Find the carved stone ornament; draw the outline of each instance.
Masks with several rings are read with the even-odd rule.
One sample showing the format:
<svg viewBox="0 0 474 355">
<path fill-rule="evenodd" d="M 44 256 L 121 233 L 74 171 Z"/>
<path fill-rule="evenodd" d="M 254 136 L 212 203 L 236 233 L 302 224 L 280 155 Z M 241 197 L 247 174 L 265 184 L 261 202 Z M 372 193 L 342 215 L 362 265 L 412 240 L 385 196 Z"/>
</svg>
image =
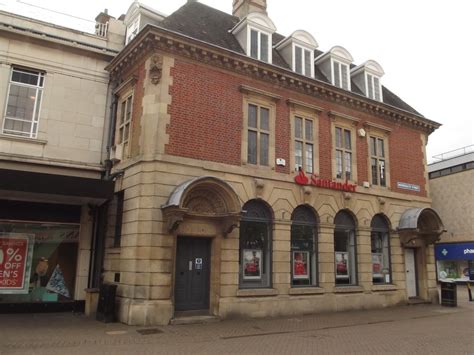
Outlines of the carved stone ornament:
<svg viewBox="0 0 474 355">
<path fill-rule="evenodd" d="M 157 85 L 161 80 L 162 76 L 163 64 L 163 59 L 162 57 L 157 55 L 153 55 L 151 58 L 151 63 L 149 71 L 149 74 L 150 80 L 153 85 Z"/>
</svg>

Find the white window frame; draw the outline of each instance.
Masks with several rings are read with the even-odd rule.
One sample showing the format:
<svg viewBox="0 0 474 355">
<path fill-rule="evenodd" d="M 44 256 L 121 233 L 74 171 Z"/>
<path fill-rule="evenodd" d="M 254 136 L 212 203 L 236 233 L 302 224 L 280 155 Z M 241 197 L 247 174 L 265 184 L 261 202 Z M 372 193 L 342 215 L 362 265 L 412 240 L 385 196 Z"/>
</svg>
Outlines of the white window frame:
<svg viewBox="0 0 474 355">
<path fill-rule="evenodd" d="M 351 84 L 350 69 L 349 65 L 341 61 L 331 58 L 331 71 L 332 85 L 336 86 L 340 88 L 350 91 L 351 89 Z M 340 86 L 336 85 L 335 68 L 335 64 L 339 66 L 339 80 Z M 342 69 L 343 65 L 346 69 L 346 73 L 347 87 L 343 87 L 343 73 Z"/>
<path fill-rule="evenodd" d="M 124 97 L 124 99 L 120 101 L 120 109 L 117 116 L 117 144 L 122 144 L 124 157 L 128 157 L 130 139 L 132 127 L 133 105 L 133 92 Z M 130 108 L 129 117 L 127 116 L 128 108 Z M 128 134 L 126 134 L 127 130 L 128 126 Z"/>
<path fill-rule="evenodd" d="M 372 186 L 383 188 L 388 188 L 390 185 L 389 159 L 389 154 L 388 138 L 385 136 L 372 133 L 368 135 L 369 169 L 370 182 Z M 372 159 L 375 159 L 377 162 L 377 183 L 374 183 L 372 172 Z M 380 167 L 379 162 L 383 161 L 384 165 L 385 185 L 381 185 Z M 384 155 L 382 157 L 378 149 L 379 145 L 378 144 L 379 140 L 383 142 Z M 375 145 L 376 155 L 372 155 L 372 151 L 371 140 L 375 138 Z"/>
<path fill-rule="evenodd" d="M 365 72 L 365 76 L 366 96 L 371 99 L 381 102 L 383 101 L 382 96 L 382 88 L 381 81 L 380 77 L 377 76 L 373 74 Z M 378 82 L 378 87 L 379 93 L 378 97 L 376 96 L 375 87 L 376 87 L 375 82 L 375 78 L 377 78 Z"/>
<path fill-rule="evenodd" d="M 335 131 L 334 146 L 336 167 L 335 174 L 336 179 L 340 180 L 351 181 L 355 181 L 355 173 L 353 167 L 355 163 L 354 159 L 356 158 L 354 146 L 356 143 L 354 137 L 353 130 L 349 128 L 342 125 L 335 125 Z M 339 151 L 341 154 L 341 169 L 342 167 L 341 177 L 337 177 L 337 157 Z M 339 148 L 337 145 L 337 133 L 336 133 L 339 128 L 341 131 L 341 145 Z M 345 132 L 349 132 L 350 138 L 350 149 L 346 147 Z M 349 167 L 346 161 L 346 156 L 348 153 L 350 156 L 350 162 Z M 350 169 L 349 172 L 351 176 L 348 180 L 346 174 L 348 168 Z"/>
<path fill-rule="evenodd" d="M 293 62 L 293 71 L 296 72 L 296 47 L 301 48 L 302 52 L 302 59 L 301 57 L 302 64 L 301 62 L 302 72 L 298 74 L 300 74 L 314 78 L 314 51 L 309 49 L 306 47 L 293 43 L 292 49 L 293 53 L 292 52 Z M 308 51 L 310 54 L 310 73 L 306 73 L 306 60 L 305 51 Z"/>
<path fill-rule="evenodd" d="M 18 136 L 35 139 L 37 136 L 43 95 L 45 80 L 45 72 L 34 69 L 30 69 L 12 66 L 11 69 L 9 84 L 6 101 L 2 129 L 2 133 L 7 135 Z M 8 104 L 12 85 L 15 85 L 36 90 L 35 100 L 31 120 L 23 119 L 15 117 L 11 117 L 7 116 L 8 112 Z M 29 74 L 38 74 L 38 80 L 36 85 L 34 85 L 13 81 L 13 76 L 14 72 L 23 72 Z M 30 132 L 18 131 L 12 130 L 5 128 L 7 120 L 26 122 L 31 122 Z M 39 94 L 41 97 L 38 99 Z"/>
<path fill-rule="evenodd" d="M 315 128 L 316 122 L 312 117 L 296 113 L 293 116 L 293 129 L 294 147 L 295 171 L 299 171 L 300 166 L 305 172 L 311 174 L 316 172 L 315 160 L 316 144 Z M 297 164 L 296 159 L 296 143 L 300 143 L 302 147 L 302 165 Z M 308 169 L 308 163 L 307 165 L 308 158 L 306 154 L 306 148 L 307 144 L 312 146 L 312 155 L 311 159 L 312 163 L 312 170 Z M 301 131 L 302 137 L 296 137 L 296 120 L 301 119 L 302 124 Z M 311 122 L 311 130 L 312 140 L 307 140 L 306 120 Z"/>
<path fill-rule="evenodd" d="M 266 35 L 268 38 L 268 46 L 267 51 L 268 51 L 267 55 L 268 61 L 263 62 L 272 63 L 272 50 L 273 46 L 272 41 L 272 34 L 268 32 L 262 30 L 256 27 L 250 26 L 248 26 L 247 41 L 247 49 L 248 47 L 247 55 L 252 58 L 263 61 L 262 56 L 261 39 L 262 34 Z M 252 44 L 252 40 L 251 35 L 252 31 L 256 31 L 257 33 L 257 58 L 252 57 L 251 54 Z"/>
<path fill-rule="evenodd" d="M 137 18 L 128 26 L 127 27 L 126 33 L 127 37 L 126 41 L 126 45 L 132 41 L 137 35 L 139 31 L 140 17 L 141 16 L 137 16 Z"/>
</svg>

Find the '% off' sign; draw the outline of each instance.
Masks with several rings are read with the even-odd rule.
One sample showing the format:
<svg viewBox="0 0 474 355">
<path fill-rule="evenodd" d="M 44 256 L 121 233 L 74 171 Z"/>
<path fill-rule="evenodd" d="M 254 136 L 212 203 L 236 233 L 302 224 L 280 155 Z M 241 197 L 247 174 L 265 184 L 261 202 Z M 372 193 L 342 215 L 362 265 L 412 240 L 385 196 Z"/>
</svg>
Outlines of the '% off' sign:
<svg viewBox="0 0 474 355">
<path fill-rule="evenodd" d="M 29 239 L 28 238 L 8 237 L 0 237 L 0 289 L 23 289 L 24 282 Z"/>
</svg>

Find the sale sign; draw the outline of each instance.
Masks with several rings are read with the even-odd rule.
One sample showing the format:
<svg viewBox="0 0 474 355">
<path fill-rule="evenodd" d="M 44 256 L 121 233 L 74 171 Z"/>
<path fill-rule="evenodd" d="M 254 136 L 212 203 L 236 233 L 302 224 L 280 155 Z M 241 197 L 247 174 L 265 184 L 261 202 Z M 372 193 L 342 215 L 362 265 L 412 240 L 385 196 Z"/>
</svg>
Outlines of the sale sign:
<svg viewBox="0 0 474 355">
<path fill-rule="evenodd" d="M 27 235 L 0 235 L 0 293 L 28 293 L 28 281 L 31 266 L 29 261 L 30 259 L 32 248 L 32 238 Z"/>
</svg>

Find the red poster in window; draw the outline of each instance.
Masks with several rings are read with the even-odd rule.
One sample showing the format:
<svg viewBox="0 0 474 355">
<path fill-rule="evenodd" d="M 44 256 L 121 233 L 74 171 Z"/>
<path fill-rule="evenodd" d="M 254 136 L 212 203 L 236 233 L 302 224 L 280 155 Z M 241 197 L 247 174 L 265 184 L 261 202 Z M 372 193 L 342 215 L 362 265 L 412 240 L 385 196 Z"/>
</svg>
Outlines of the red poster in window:
<svg viewBox="0 0 474 355">
<path fill-rule="evenodd" d="M 20 290 L 24 288 L 27 258 L 28 256 L 28 251 L 29 237 L 15 237 L 11 236 L 9 237 L 0 237 L 0 292 L 8 290 Z"/>
<path fill-rule="evenodd" d="M 309 256 L 309 252 L 303 251 L 294 251 L 293 254 L 293 278 L 296 279 L 308 279 L 309 277 L 308 266 Z"/>
</svg>

